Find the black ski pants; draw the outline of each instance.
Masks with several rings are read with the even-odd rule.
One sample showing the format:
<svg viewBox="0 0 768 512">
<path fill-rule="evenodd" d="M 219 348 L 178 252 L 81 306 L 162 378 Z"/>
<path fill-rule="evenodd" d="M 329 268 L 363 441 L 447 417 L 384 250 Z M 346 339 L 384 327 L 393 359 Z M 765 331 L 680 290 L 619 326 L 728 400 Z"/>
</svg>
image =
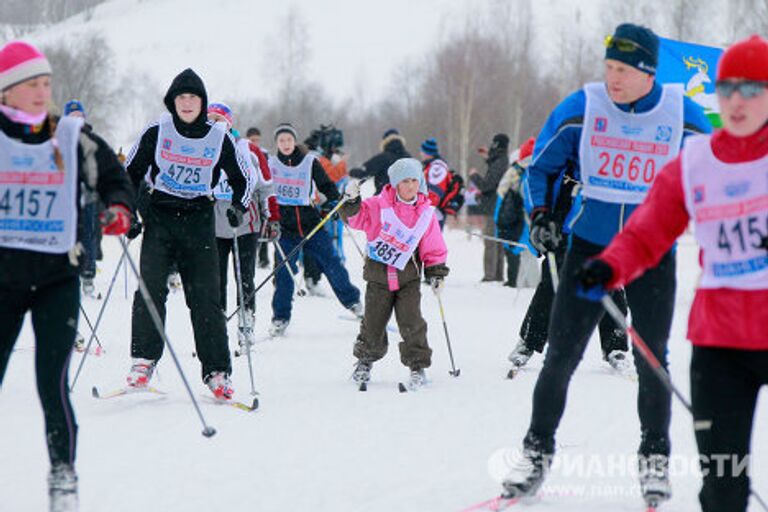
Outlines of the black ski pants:
<svg viewBox="0 0 768 512">
<path fill-rule="evenodd" d="M 748 460 L 751 450 L 750 446 L 754 415 L 758 396 L 761 387 L 768 384 L 768 351 L 752 351 L 694 346 L 691 363 L 690 373 L 694 426 L 700 457 L 700 465 L 704 476 L 702 489 L 699 496 L 703 512 L 742 512 L 747 510 L 750 489 L 749 466 Z"/>
<path fill-rule="evenodd" d="M 245 307 L 251 311 L 255 311 L 255 296 L 253 292 L 255 288 L 254 280 L 257 251 L 257 246 L 261 244 L 258 240 L 258 233 L 249 233 L 238 237 L 239 261 L 244 295 L 249 298 Z M 220 288 L 220 299 L 222 310 L 226 311 L 227 303 L 228 261 L 231 253 L 234 268 L 235 262 L 234 242 L 232 238 L 216 238 L 218 251 Z M 237 294 L 237 304 L 240 305 L 241 300 L 237 283 L 235 282 Z"/>
<path fill-rule="evenodd" d="M 31 311 L 33 328 L 35 336 L 35 362 L 37 390 L 44 414 L 47 444 L 51 464 L 65 463 L 73 464 L 75 459 L 77 434 L 78 429 L 69 396 L 68 374 L 70 358 L 76 335 L 80 301 L 78 276 L 72 276 L 63 280 L 32 290 L 5 289 L 0 284 L 0 387 L 3 380 L 12 351 L 19 334 L 26 312 Z"/>
<path fill-rule="evenodd" d="M 517 287 L 517 280 L 519 272 L 521 258 L 521 254 L 516 254 L 512 252 L 505 249 L 504 253 L 507 265 L 507 280 L 504 284 L 510 287 Z"/>
<path fill-rule="evenodd" d="M 532 419 L 529 432 L 543 439 L 552 441 L 564 411 L 569 382 L 583 355 L 592 332 L 604 314 L 603 304 L 582 298 L 577 295 L 578 273 L 583 263 L 589 258 L 598 254 L 604 248 L 574 236 L 571 246 L 568 250 L 560 277 L 560 285 L 555 297 L 549 327 L 549 347 L 534 390 Z M 627 300 L 635 328 L 666 370 L 667 364 L 667 341 L 673 315 L 676 283 L 674 253 L 668 252 L 659 263 L 625 288 Z M 640 455 L 659 454 L 668 455 L 670 447 L 668 434 L 671 411 L 671 396 L 638 351 L 633 349 L 639 384 L 637 407 L 642 435 L 639 451 Z"/>
<path fill-rule="evenodd" d="M 190 310 L 197 355 L 202 362 L 202 378 L 215 371 L 231 372 L 231 363 L 228 344 L 225 315 L 221 308 L 218 253 L 215 237 L 213 204 L 192 210 L 166 209 L 151 205 L 146 217 L 141 251 L 140 272 L 164 323 L 166 313 L 167 279 L 171 265 L 176 262 L 182 280 L 186 303 Z M 163 341 L 153 322 L 143 298 L 137 289 L 133 299 L 131 357 L 158 360 L 164 351 Z"/>
<path fill-rule="evenodd" d="M 541 277 L 530 303 L 519 332 L 520 337 L 528 348 L 540 353 L 544 350 L 547 340 L 549 323 L 553 301 L 555 296 L 547 259 L 543 258 L 541 265 Z M 626 333 L 606 314 L 599 322 L 598 326 L 602 351 L 604 357 L 613 350 L 628 351 L 628 341 Z M 627 311 L 627 305 L 624 290 L 620 289 L 611 293 L 612 298 L 626 317 Z M 554 253 L 558 269 L 561 269 L 565 258 L 565 246 Z"/>
</svg>

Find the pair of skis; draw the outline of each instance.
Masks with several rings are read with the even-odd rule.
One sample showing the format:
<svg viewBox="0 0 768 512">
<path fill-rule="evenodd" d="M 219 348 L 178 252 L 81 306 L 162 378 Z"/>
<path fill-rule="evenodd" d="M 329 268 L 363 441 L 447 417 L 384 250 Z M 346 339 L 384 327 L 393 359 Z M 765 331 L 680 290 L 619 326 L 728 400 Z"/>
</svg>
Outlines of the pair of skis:
<svg viewBox="0 0 768 512">
<path fill-rule="evenodd" d="M 423 386 L 416 388 L 412 388 L 408 386 L 402 382 L 398 382 L 398 391 L 401 393 L 406 393 L 409 391 L 416 391 Z M 361 382 L 358 386 L 358 391 L 362 392 L 366 392 L 368 389 L 368 382 Z"/>
<path fill-rule="evenodd" d="M 462 512 L 475 512 L 490 511 L 497 512 L 509 509 L 514 505 L 520 503 L 521 499 L 519 498 L 506 498 L 502 496 L 499 496 L 479 503 L 462 510 Z M 657 512 L 659 504 L 658 502 L 651 500 L 647 500 L 645 512 Z"/>
<path fill-rule="evenodd" d="M 609 365 L 608 372 L 612 375 L 623 378 L 631 382 L 638 383 L 638 377 L 636 373 L 629 371 L 620 369 L 613 366 Z M 517 366 L 513 364 L 507 373 L 506 378 L 511 380 L 515 378 L 520 372 L 523 366 Z"/>
<path fill-rule="evenodd" d="M 126 387 L 119 388 L 102 394 L 95 385 L 92 389 L 92 397 L 103 400 L 111 399 L 130 394 L 147 393 L 163 396 L 167 396 L 167 393 L 156 388 L 150 386 L 138 388 Z M 255 397 L 250 404 L 231 399 L 220 399 L 212 396 L 202 395 L 203 398 L 216 404 L 229 406 L 245 412 L 252 412 L 259 408 L 259 399 Z"/>
</svg>

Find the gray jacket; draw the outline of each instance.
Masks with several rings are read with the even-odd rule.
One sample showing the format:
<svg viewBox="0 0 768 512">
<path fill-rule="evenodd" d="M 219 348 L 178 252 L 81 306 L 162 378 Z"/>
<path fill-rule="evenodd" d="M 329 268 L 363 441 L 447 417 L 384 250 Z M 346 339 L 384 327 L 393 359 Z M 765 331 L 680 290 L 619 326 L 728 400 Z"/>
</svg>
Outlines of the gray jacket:
<svg viewBox="0 0 768 512">
<path fill-rule="evenodd" d="M 260 233 L 264 222 L 269 218 L 269 197 L 275 195 L 274 186 L 270 175 L 268 179 L 259 164 L 258 158 L 254 154 L 249 152 L 248 156 L 252 163 L 252 171 L 257 175 L 253 177 L 253 190 L 249 207 L 243 216 L 243 222 L 237 229 L 237 236 L 253 233 Z M 231 201 L 217 199 L 214 205 L 215 219 L 215 232 L 217 238 L 233 239 L 233 230 L 229 223 L 226 214 L 227 209 L 231 206 Z"/>
</svg>

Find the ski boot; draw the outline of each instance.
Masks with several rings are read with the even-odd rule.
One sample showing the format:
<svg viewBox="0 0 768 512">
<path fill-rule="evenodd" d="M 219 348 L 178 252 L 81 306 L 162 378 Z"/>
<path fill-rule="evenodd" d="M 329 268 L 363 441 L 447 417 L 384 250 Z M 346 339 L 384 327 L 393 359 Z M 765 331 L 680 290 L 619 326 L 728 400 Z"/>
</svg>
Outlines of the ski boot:
<svg viewBox="0 0 768 512">
<path fill-rule="evenodd" d="M 82 291 L 83 295 L 92 298 L 96 296 L 95 292 L 95 288 L 94 279 L 91 277 L 81 277 Z"/>
<path fill-rule="evenodd" d="M 348 308 L 352 313 L 353 313 L 358 320 L 362 320 L 364 315 L 364 311 L 362 303 L 358 302 L 353 304 Z"/>
<path fill-rule="evenodd" d="M 357 384 L 362 384 L 366 383 L 370 381 L 370 375 L 372 364 L 361 360 L 358 360 L 355 366 L 352 377 L 353 381 Z"/>
<path fill-rule="evenodd" d="M 409 380 L 407 386 L 408 390 L 412 391 L 416 391 L 425 386 L 428 382 L 424 368 L 419 370 L 411 370 Z"/>
<path fill-rule="evenodd" d="M 49 497 L 49 512 L 76 512 L 79 510 L 78 505 L 78 479 L 73 466 L 65 463 L 57 463 L 52 466 L 48 477 Z"/>
<path fill-rule="evenodd" d="M 244 325 L 238 325 L 238 343 L 240 352 L 245 352 L 253 345 L 254 339 L 253 341 L 255 319 L 255 315 L 253 311 L 249 309 L 245 309 L 244 317 Z"/>
<path fill-rule="evenodd" d="M 129 387 L 134 388 L 145 388 L 147 387 L 152 376 L 157 363 L 156 361 L 142 358 L 134 358 L 131 369 L 126 379 Z"/>
<path fill-rule="evenodd" d="M 319 284 L 319 282 L 309 277 L 305 277 L 305 283 L 307 292 L 310 296 L 323 297 L 325 296 Z"/>
<path fill-rule="evenodd" d="M 627 351 L 621 350 L 613 350 L 604 355 L 604 360 L 615 370 L 620 373 L 625 374 L 631 370 L 631 365 L 629 360 L 627 357 Z"/>
<path fill-rule="evenodd" d="M 86 347 L 85 344 L 85 339 L 83 335 L 78 331 L 76 334 L 75 343 L 74 342 L 74 347 L 77 352 L 84 352 Z"/>
<path fill-rule="evenodd" d="M 234 394 L 234 390 L 229 376 L 225 372 L 215 371 L 210 374 L 204 379 L 204 383 L 208 386 L 216 399 L 223 400 L 230 400 Z"/>
<path fill-rule="evenodd" d="M 276 337 L 283 336 L 288 325 L 290 321 L 281 319 L 273 319 L 271 324 L 268 330 L 269 337 Z"/>
<path fill-rule="evenodd" d="M 534 350 L 527 346 L 524 340 L 520 339 L 508 357 L 508 360 L 518 369 L 526 365 L 530 358 L 532 357 Z"/>
<path fill-rule="evenodd" d="M 180 275 L 178 272 L 174 272 L 169 275 L 167 281 L 167 285 L 170 291 L 175 292 L 179 291 L 182 287 L 182 283 Z"/>
<path fill-rule="evenodd" d="M 535 435 L 529 432 L 523 443 L 523 450 L 515 455 L 510 462 L 509 472 L 502 483 L 504 490 L 501 496 L 505 499 L 510 499 L 534 496 L 543 483 L 552 461 L 553 451 L 543 449 L 544 443 Z"/>
<path fill-rule="evenodd" d="M 640 487 L 643 498 L 648 506 L 655 508 L 662 502 L 670 499 L 672 494 L 668 471 L 669 464 L 669 460 L 667 456 L 660 454 L 652 454 L 647 456 L 641 455 L 638 460 Z"/>
</svg>

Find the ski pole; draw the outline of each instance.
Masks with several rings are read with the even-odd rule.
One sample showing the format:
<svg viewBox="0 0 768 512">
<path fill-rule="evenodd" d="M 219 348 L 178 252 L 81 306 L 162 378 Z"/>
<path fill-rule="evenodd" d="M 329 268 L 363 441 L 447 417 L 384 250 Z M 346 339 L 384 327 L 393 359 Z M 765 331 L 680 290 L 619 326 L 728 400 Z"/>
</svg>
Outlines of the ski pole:
<svg viewBox="0 0 768 512">
<path fill-rule="evenodd" d="M 546 254 L 547 261 L 554 292 L 556 295 L 559 284 L 559 277 L 556 258 L 552 251 L 548 251 Z"/>
<path fill-rule="evenodd" d="M 250 300 L 282 267 L 318 232 L 349 199 L 347 196 L 344 196 L 334 208 L 288 253 L 283 261 L 276 265 L 273 269 L 246 299 L 246 301 Z M 230 321 L 237 313 L 237 309 L 227 317 L 227 321 Z"/>
<path fill-rule="evenodd" d="M 241 265 L 237 232 L 233 227 L 233 247 L 234 253 L 235 275 L 238 288 L 238 297 L 240 300 L 240 306 L 244 305 L 244 296 L 241 269 Z M 252 343 L 249 336 L 245 341 L 245 345 L 247 352 L 247 359 L 248 363 L 252 396 L 257 394 L 255 389 L 251 350 Z M 246 315 L 244 307 L 239 307 L 240 321 L 239 337 L 245 337 L 244 332 L 246 325 Z"/>
<path fill-rule="evenodd" d="M 601 299 L 603 306 L 608 314 L 613 318 L 614 322 L 618 325 L 630 336 L 632 343 L 641 355 L 646 361 L 667 390 L 674 394 L 691 414 L 694 414 L 690 404 L 671 380 L 670 376 L 633 326 L 629 325 L 621 311 L 611 297 L 606 293 Z"/>
<path fill-rule="evenodd" d="M 468 235 L 504 244 L 506 244 L 527 249 L 529 247 L 527 245 L 522 243 L 488 235 L 487 235 L 473 231 L 468 226 L 465 230 Z"/>
<path fill-rule="evenodd" d="M 624 316 L 616 304 L 607 293 L 600 299 L 605 309 L 614 320 L 630 337 L 634 346 L 651 367 L 658 378 L 667 389 L 675 395 L 692 416 L 694 415 L 693 409 L 690 403 L 682 394 L 672 381 L 670 376 L 633 326 L 628 324 Z M 768 512 L 768 506 L 759 494 L 751 488 L 750 493 L 766 512 Z"/>
<path fill-rule="evenodd" d="M 101 321 L 106 307 L 112 292 L 121 267 L 124 262 L 125 256 L 123 253 L 118 262 L 117 266 L 113 275 L 105 298 L 98 315 L 92 332 L 86 345 L 84 353 L 81 359 L 69 390 L 72 393 L 84 365 L 85 360 L 89 353 L 91 345 L 94 339 L 96 339 L 96 333 Z"/>
<path fill-rule="evenodd" d="M 365 260 L 366 257 L 360 246 L 354 236 L 351 229 L 346 223 L 342 222 L 342 223 L 344 227 L 347 232 L 348 236 L 352 241 L 356 249 L 362 260 Z"/>
<path fill-rule="evenodd" d="M 123 275 L 124 273 L 124 297 L 127 301 L 128 297 L 128 266 L 124 264 L 123 271 L 124 269 Z"/>
<path fill-rule="evenodd" d="M 89 328 L 91 331 L 91 336 L 95 337 L 97 343 L 99 347 L 103 350 L 103 346 L 100 341 L 98 337 L 95 333 L 94 327 L 89 318 L 81 302 L 80 307 L 80 311 L 87 323 Z"/>
<path fill-rule="evenodd" d="M 122 236 L 119 240 L 132 271 L 138 281 L 139 289 L 141 295 L 149 312 L 156 329 L 168 348 L 174 362 L 184 385 L 189 395 L 195 410 L 203 426 L 202 436 L 210 437 L 216 434 L 216 430 L 212 426 L 208 425 L 196 400 L 186 377 L 180 364 L 177 356 L 165 331 L 162 320 L 145 283 L 139 272 L 133 259 L 128 251 L 128 247 Z"/>
<path fill-rule="evenodd" d="M 291 276 L 297 291 L 297 295 L 301 297 L 305 297 L 307 293 L 300 281 L 300 279 L 294 271 L 292 266 L 289 262 L 286 266 L 286 268 Z M 281 258 L 284 260 L 286 259 L 285 253 L 278 240 L 272 240 L 274 245 Z"/>
<path fill-rule="evenodd" d="M 460 369 L 457 369 L 455 365 L 449 333 L 446 321 L 445 316 L 444 310 L 441 298 L 440 291 L 433 288 L 433 290 L 438 301 L 439 309 L 441 317 L 443 327 L 450 360 L 452 369 L 449 374 L 454 377 L 458 377 L 460 373 Z"/>
</svg>

